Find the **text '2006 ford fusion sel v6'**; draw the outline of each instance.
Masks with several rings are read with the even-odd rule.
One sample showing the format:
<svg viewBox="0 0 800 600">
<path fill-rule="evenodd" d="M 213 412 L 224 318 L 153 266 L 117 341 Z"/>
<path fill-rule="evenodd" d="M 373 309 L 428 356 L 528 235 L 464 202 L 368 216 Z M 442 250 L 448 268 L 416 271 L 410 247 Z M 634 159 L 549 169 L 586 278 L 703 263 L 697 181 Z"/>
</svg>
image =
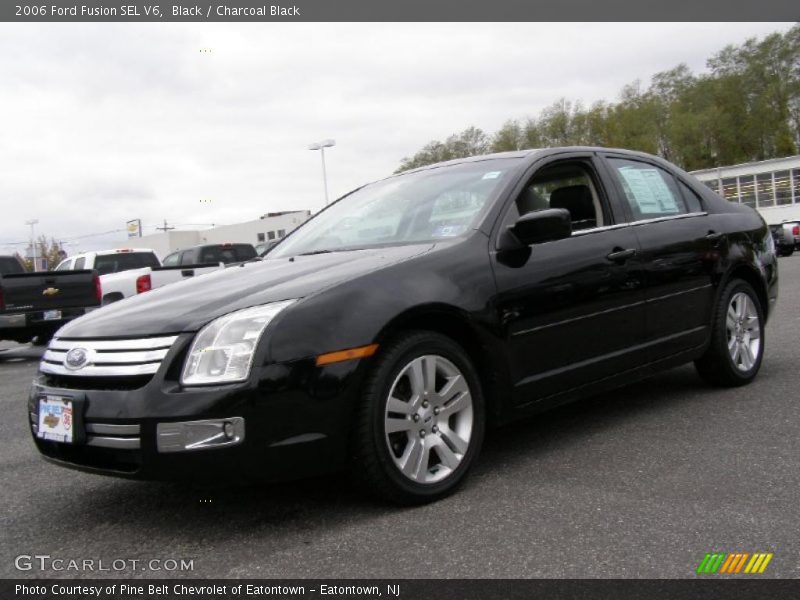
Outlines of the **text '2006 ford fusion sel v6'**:
<svg viewBox="0 0 800 600">
<path fill-rule="evenodd" d="M 757 375 L 764 351 L 764 326 L 778 292 L 774 241 L 763 219 L 748 206 L 729 203 L 668 162 L 645 154 L 595 148 L 562 148 L 499 154 L 454 161 L 401 174 L 358 189 L 325 209 L 282 241 L 266 258 L 169 286 L 97 310 L 62 327 L 47 349 L 29 398 L 30 427 L 41 454 L 59 465 L 132 478 L 171 480 L 232 477 L 273 481 L 348 469 L 359 483 L 382 497 L 405 503 L 431 501 L 455 489 L 476 459 L 487 424 L 496 425 L 693 360 L 704 379 L 725 386 L 746 384 Z"/>
</svg>

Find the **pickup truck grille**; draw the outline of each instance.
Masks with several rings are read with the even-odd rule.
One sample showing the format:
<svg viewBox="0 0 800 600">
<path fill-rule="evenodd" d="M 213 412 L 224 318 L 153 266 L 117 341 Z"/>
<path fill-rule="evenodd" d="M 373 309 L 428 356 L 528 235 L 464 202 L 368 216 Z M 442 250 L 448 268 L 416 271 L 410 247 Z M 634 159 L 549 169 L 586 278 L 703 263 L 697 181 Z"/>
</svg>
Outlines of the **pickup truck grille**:
<svg viewBox="0 0 800 600">
<path fill-rule="evenodd" d="M 116 340 L 53 339 L 44 355 L 40 364 L 40 372 L 50 375 L 76 377 L 138 377 L 152 375 L 157 372 L 163 360 L 178 336 Z"/>
</svg>

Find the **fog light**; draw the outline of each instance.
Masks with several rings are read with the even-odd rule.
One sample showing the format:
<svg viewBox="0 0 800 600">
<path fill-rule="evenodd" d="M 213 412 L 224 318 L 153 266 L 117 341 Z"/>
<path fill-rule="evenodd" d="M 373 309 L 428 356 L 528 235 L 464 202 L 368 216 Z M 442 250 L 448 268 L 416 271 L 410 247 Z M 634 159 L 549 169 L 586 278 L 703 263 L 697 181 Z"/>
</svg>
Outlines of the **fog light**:
<svg viewBox="0 0 800 600">
<path fill-rule="evenodd" d="M 240 417 L 233 417 L 226 419 L 217 419 L 182 422 L 161 423 L 157 424 L 157 448 L 159 453 L 169 453 L 229 447 L 243 442 L 245 433 L 244 418 Z"/>
</svg>

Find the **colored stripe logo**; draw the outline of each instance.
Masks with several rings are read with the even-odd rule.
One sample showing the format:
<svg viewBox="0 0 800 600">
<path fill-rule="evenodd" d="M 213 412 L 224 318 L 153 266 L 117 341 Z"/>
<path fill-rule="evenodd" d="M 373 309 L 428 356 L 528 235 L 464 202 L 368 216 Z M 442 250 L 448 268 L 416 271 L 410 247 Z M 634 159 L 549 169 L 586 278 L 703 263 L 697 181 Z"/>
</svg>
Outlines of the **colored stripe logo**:
<svg viewBox="0 0 800 600">
<path fill-rule="evenodd" d="M 696 574 L 760 574 L 764 572 L 767 566 L 773 557 L 773 553 L 753 553 L 740 552 L 736 553 L 707 553 L 697 568 Z"/>
</svg>

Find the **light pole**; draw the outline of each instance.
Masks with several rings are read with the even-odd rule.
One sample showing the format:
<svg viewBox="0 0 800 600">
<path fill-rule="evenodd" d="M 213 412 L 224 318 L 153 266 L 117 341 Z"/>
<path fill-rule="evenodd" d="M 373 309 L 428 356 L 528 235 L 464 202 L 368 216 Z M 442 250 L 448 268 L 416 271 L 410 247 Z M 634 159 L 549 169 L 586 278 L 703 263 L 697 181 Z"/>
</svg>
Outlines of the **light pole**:
<svg viewBox="0 0 800 600">
<path fill-rule="evenodd" d="M 327 139 L 317 143 L 311 144 L 308 148 L 313 151 L 320 150 L 321 154 L 322 167 L 325 197 L 325 205 L 327 206 L 329 202 L 328 193 L 327 178 L 325 160 L 325 148 L 335 146 L 335 140 L 331 139 Z"/>
<path fill-rule="evenodd" d="M 31 235 L 30 239 L 31 241 L 32 255 L 33 271 L 37 270 L 36 262 L 37 258 L 35 242 L 34 229 L 35 225 L 38 224 L 38 219 L 26 220 L 26 224 L 30 226 L 31 230 Z"/>
</svg>

